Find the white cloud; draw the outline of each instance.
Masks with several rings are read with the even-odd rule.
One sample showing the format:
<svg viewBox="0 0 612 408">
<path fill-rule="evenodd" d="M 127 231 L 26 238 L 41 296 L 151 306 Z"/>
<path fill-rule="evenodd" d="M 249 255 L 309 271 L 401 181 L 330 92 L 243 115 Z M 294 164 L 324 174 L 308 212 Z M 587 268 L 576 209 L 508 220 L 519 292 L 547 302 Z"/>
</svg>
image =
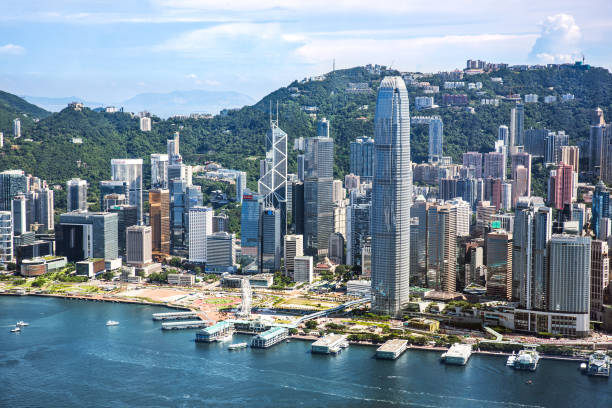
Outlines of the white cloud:
<svg viewBox="0 0 612 408">
<path fill-rule="evenodd" d="M 570 62 L 576 59 L 580 52 L 579 46 L 582 36 L 580 28 L 575 21 L 574 16 L 567 14 L 558 14 L 548 17 L 540 24 L 541 32 L 530 52 L 530 58 L 548 63 L 565 62 Z"/>
<path fill-rule="evenodd" d="M 196 79 L 199 77 L 196 74 L 192 73 L 188 74 L 185 77 L 189 79 Z"/>
<path fill-rule="evenodd" d="M 7 45 L 0 46 L 0 54 L 17 55 L 21 55 L 25 53 L 25 48 L 21 46 L 13 44 L 5 44 Z"/>
</svg>

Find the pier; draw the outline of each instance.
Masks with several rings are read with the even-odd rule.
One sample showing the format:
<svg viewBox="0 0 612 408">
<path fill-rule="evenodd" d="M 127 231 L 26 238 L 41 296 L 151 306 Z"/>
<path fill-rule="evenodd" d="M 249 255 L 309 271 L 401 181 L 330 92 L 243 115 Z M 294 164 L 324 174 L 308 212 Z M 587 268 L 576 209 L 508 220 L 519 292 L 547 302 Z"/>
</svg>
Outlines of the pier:
<svg viewBox="0 0 612 408">
<path fill-rule="evenodd" d="M 194 312 L 188 311 L 190 312 L 178 312 L 160 313 L 156 313 L 152 315 L 152 319 L 156 321 L 167 320 L 186 320 L 194 318 L 197 318 L 197 314 Z"/>
<path fill-rule="evenodd" d="M 283 327 L 274 327 L 270 329 L 257 335 L 252 339 L 251 343 L 251 347 L 256 348 L 268 348 L 282 341 L 287 338 L 288 334 L 288 330 Z"/>
<path fill-rule="evenodd" d="M 182 329 L 203 328 L 209 326 L 209 322 L 202 320 L 196 320 L 194 321 L 188 321 L 174 322 L 162 323 L 161 328 L 163 330 L 178 330 Z"/>
<path fill-rule="evenodd" d="M 381 346 L 376 350 L 376 358 L 381 359 L 389 359 L 393 360 L 398 358 L 408 347 L 408 341 L 400 339 L 393 339 L 387 341 Z"/>
<path fill-rule="evenodd" d="M 196 333 L 196 342 L 206 342 L 208 343 L 222 340 L 228 337 L 233 335 L 234 329 L 234 323 L 227 321 L 222 321 L 210 326 L 205 328 Z"/>
<path fill-rule="evenodd" d="M 312 353 L 329 354 L 336 354 L 340 352 L 343 348 L 348 347 L 348 343 L 346 339 L 346 336 L 337 334 L 329 334 L 312 343 L 311 350 Z"/>
</svg>

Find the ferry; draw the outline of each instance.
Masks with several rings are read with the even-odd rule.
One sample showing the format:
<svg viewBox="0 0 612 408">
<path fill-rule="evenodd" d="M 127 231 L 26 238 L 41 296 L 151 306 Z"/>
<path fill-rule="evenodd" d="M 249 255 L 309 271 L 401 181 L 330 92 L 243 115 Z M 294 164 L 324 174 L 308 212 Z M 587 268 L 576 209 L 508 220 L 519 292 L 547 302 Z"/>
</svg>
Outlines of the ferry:
<svg viewBox="0 0 612 408">
<path fill-rule="evenodd" d="M 234 350 L 246 348 L 248 347 L 248 343 L 244 342 L 242 343 L 237 343 L 229 345 L 228 348 L 230 350 Z"/>
<path fill-rule="evenodd" d="M 506 366 L 511 367 L 513 367 L 517 357 L 514 351 L 513 351 L 512 355 L 509 356 L 506 363 Z"/>
<path fill-rule="evenodd" d="M 594 352 L 589 358 L 586 373 L 591 376 L 595 376 L 610 377 L 610 369 L 611 359 L 605 352 L 599 351 Z"/>
<path fill-rule="evenodd" d="M 29 326 L 29 323 L 27 323 L 23 321 L 18 321 L 20 322 L 17 322 L 16 326 L 21 327 Z"/>
<path fill-rule="evenodd" d="M 20 332 L 21 330 L 21 328 L 20 327 L 17 327 L 13 328 L 9 331 L 14 332 Z"/>
<path fill-rule="evenodd" d="M 537 351 L 537 345 L 525 345 L 524 349 L 519 351 L 514 362 L 514 368 L 520 370 L 525 370 L 536 371 L 537 367 L 540 357 Z"/>
<path fill-rule="evenodd" d="M 468 344 L 454 343 L 447 352 L 443 353 L 441 357 L 446 364 L 459 365 L 466 365 L 472 353 L 472 346 Z"/>
<path fill-rule="evenodd" d="M 106 322 L 106 326 L 115 326 L 119 325 L 119 322 L 117 321 L 109 320 Z"/>
</svg>

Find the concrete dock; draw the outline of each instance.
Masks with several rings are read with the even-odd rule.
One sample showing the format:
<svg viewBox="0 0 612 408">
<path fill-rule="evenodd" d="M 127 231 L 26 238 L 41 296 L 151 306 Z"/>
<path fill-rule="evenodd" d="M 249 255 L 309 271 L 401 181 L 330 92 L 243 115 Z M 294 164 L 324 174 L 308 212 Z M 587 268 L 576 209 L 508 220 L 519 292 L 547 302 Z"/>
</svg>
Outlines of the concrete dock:
<svg viewBox="0 0 612 408">
<path fill-rule="evenodd" d="M 189 312 L 178 312 L 160 313 L 156 313 L 152 315 L 152 319 L 156 321 L 165 320 L 185 320 L 190 319 L 198 317 L 197 316 L 196 312 L 187 311 Z"/>
<path fill-rule="evenodd" d="M 329 334 L 314 342 L 311 347 L 311 353 L 332 354 L 336 354 L 340 352 L 342 348 L 348 347 L 348 341 L 346 340 L 346 336 L 338 334 Z"/>
<path fill-rule="evenodd" d="M 407 349 L 408 345 L 408 341 L 400 339 L 393 339 L 387 341 L 376 350 L 376 358 L 383 359 L 396 359 Z"/>
<path fill-rule="evenodd" d="M 163 330 L 176 330 L 185 329 L 200 328 L 204 328 L 208 326 L 209 322 L 201 320 L 196 320 L 194 321 L 186 321 L 174 322 L 162 323 L 161 328 Z"/>
</svg>

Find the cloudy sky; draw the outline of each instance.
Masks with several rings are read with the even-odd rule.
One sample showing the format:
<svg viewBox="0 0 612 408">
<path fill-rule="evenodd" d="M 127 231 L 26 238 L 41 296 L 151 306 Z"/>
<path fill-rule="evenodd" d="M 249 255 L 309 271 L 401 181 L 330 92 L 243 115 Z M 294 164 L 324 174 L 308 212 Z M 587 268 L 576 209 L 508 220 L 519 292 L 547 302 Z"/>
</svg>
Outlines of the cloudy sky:
<svg viewBox="0 0 612 408">
<path fill-rule="evenodd" d="M 333 59 L 339 69 L 375 62 L 408 71 L 434 71 L 462 68 L 467 58 L 510 63 L 539 63 L 571 61 L 583 53 L 588 63 L 612 69 L 612 0 L 576 1 L 572 0 L 438 1 L 406 0 L 107 0 L 1 0 L 0 5 L 0 89 L 23 95 L 56 97 L 75 96 L 107 103 L 119 101 L 143 92 L 166 92 L 191 89 L 234 90 L 259 98 L 292 80 L 331 71 Z"/>
</svg>

